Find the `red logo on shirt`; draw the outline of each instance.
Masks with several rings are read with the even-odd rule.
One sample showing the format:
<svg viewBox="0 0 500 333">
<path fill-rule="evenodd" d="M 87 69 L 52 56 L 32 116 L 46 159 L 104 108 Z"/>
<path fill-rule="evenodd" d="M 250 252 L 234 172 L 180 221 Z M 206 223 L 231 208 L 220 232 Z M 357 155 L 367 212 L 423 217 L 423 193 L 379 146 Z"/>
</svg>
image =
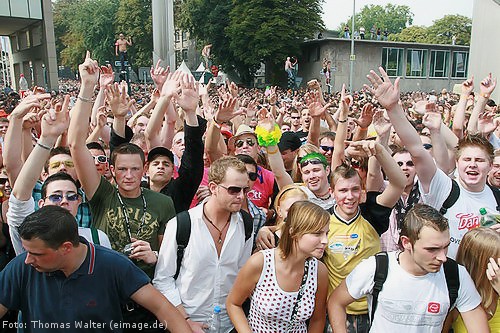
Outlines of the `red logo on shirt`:
<svg viewBox="0 0 500 333">
<path fill-rule="evenodd" d="M 440 304 L 435 302 L 429 302 L 428 304 L 427 311 L 430 313 L 439 313 L 440 309 Z"/>
<path fill-rule="evenodd" d="M 466 229 L 470 230 L 479 227 L 480 223 L 479 218 L 478 216 L 471 213 L 466 214 L 464 213 L 460 213 L 462 214 L 457 214 L 456 216 L 459 220 L 458 229 L 461 230 Z"/>
</svg>

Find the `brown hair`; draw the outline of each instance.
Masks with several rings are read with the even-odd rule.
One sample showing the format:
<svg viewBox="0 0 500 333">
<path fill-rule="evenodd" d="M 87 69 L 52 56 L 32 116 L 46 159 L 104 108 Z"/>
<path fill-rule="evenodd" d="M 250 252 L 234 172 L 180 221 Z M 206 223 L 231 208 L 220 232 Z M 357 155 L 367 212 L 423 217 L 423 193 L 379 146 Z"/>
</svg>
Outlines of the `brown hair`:
<svg viewBox="0 0 500 333">
<path fill-rule="evenodd" d="M 298 239 L 303 235 L 317 232 L 324 228 L 330 222 L 330 214 L 325 210 L 319 206 L 309 201 L 298 201 L 291 206 L 286 220 L 282 227 L 282 232 L 278 246 L 282 257 L 284 259 L 288 258 L 295 250 Z"/>
<path fill-rule="evenodd" d="M 296 184 L 290 184 L 285 186 L 280 190 L 275 199 L 274 203 L 275 209 L 278 214 L 279 208 L 283 201 L 289 198 L 296 197 L 301 197 L 301 200 L 307 200 L 308 198 L 307 194 L 302 190 L 300 185 Z M 277 229 L 281 228 L 284 223 L 284 219 L 281 219 L 279 215 L 276 220 L 276 225 Z"/>
<path fill-rule="evenodd" d="M 449 229 L 448 220 L 438 211 L 433 207 L 423 204 L 416 204 L 413 208 L 409 210 L 403 221 L 401 229 L 400 236 L 405 236 L 409 238 L 411 244 L 414 245 L 419 238 L 419 234 L 424 226 L 430 227 L 438 231 L 445 231 Z"/>
<path fill-rule="evenodd" d="M 313 152 L 321 153 L 318 147 L 314 145 L 307 143 L 299 147 L 299 148 L 293 164 L 292 173 L 291 177 L 295 183 L 299 183 L 302 182 L 302 176 L 300 170 L 298 163 L 299 164 L 301 157 Z"/>
<path fill-rule="evenodd" d="M 494 149 L 491 143 L 485 138 L 481 135 L 477 134 L 470 134 L 462 138 L 458 143 L 456 151 L 456 159 L 459 159 L 464 149 L 468 147 L 477 147 L 481 149 L 486 153 L 490 163 L 492 163 L 494 158 Z"/>
<path fill-rule="evenodd" d="M 331 187 L 334 188 L 336 183 L 340 178 L 347 179 L 353 178 L 355 177 L 359 177 L 361 183 L 361 178 L 358 173 L 357 170 L 345 164 L 340 164 L 342 165 L 337 166 L 332 175 L 332 178 Z"/>
<path fill-rule="evenodd" d="M 217 184 L 222 183 L 226 175 L 228 169 L 231 168 L 238 172 L 246 174 L 247 172 L 245 164 L 237 158 L 233 156 L 224 156 L 211 164 L 209 174 L 209 182 L 213 182 Z"/>
</svg>

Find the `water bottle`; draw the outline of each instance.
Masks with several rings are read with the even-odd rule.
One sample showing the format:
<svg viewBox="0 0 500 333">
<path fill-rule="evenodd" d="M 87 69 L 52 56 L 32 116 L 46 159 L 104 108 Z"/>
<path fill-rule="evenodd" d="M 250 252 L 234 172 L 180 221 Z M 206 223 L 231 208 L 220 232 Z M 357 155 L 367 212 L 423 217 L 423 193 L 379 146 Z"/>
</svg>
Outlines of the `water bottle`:
<svg viewBox="0 0 500 333">
<path fill-rule="evenodd" d="M 209 322 L 208 325 L 209 326 L 208 333 L 220 333 L 221 331 L 221 320 L 220 315 L 221 309 L 219 305 L 215 305 L 217 306 L 214 306 L 213 313 Z"/>
<path fill-rule="evenodd" d="M 486 208 L 480 208 L 479 212 L 480 212 L 481 217 L 480 218 L 480 226 L 485 227 L 490 227 L 500 221 L 500 215 L 496 214 L 488 214 Z"/>
</svg>

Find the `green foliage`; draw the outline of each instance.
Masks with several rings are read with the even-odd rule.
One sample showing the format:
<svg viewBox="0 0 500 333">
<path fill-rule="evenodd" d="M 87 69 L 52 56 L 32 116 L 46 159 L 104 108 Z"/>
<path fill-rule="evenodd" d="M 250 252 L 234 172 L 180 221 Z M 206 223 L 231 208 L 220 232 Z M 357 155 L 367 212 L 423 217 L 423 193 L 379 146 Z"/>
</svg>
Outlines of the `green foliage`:
<svg viewBox="0 0 500 333">
<path fill-rule="evenodd" d="M 386 28 L 390 34 L 400 33 L 405 27 L 412 24 L 414 15 L 411 11 L 409 6 L 403 5 L 398 5 L 388 4 L 384 7 L 380 5 L 365 5 L 355 16 L 355 30 L 357 30 L 363 26 L 366 32 L 366 36 L 370 36 L 370 29 L 374 26 L 377 28 L 381 27 L 382 33 Z M 352 15 L 346 22 L 341 24 L 338 29 L 343 36 L 343 29 L 345 25 L 348 25 L 351 30 L 351 24 Z"/>
<path fill-rule="evenodd" d="M 393 34 L 389 36 L 389 40 L 394 41 L 406 42 L 425 43 L 429 43 L 428 27 L 420 26 L 411 26 L 404 29 L 398 34 Z"/>
<path fill-rule="evenodd" d="M 216 58 L 216 63 L 220 63 L 226 68 L 237 70 L 244 80 L 247 82 L 262 62 L 269 64 L 282 63 L 287 56 L 298 54 L 301 41 L 323 28 L 321 17 L 321 11 L 322 0 L 306 0 L 300 1 L 284 0 L 187 0 L 181 6 L 181 27 L 189 29 L 200 45 L 208 43 L 213 44 L 212 51 Z"/>
<path fill-rule="evenodd" d="M 447 15 L 442 18 L 434 21 L 432 26 L 428 28 L 429 39 L 430 43 L 443 44 L 451 44 L 452 36 L 456 35 L 456 44 L 461 45 L 470 45 L 472 22 L 470 18 L 460 15 Z"/>
</svg>

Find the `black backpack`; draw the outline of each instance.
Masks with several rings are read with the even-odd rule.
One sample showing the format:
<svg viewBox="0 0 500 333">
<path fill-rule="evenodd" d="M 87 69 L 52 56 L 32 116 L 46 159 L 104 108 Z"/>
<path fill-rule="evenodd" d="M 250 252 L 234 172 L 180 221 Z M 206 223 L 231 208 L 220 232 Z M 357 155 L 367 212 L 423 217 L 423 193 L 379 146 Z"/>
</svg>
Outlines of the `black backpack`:
<svg viewBox="0 0 500 333">
<path fill-rule="evenodd" d="M 458 184 L 455 180 L 452 180 L 452 188 L 449 195 L 445 201 L 444 201 L 441 209 L 440 210 L 441 215 L 445 215 L 448 209 L 452 207 L 455 204 L 459 197 L 460 193 L 460 188 Z M 487 185 L 492 191 L 494 195 L 497 205 L 496 210 L 500 212 L 500 190 L 488 184 Z"/>
<path fill-rule="evenodd" d="M 176 272 L 173 279 L 177 279 L 179 274 L 181 265 L 185 250 L 189 242 L 190 235 L 191 229 L 191 221 L 190 216 L 188 211 L 184 211 L 177 214 L 177 229 L 176 233 L 177 249 L 177 263 Z M 243 210 L 240 210 L 243 219 L 245 232 L 245 242 L 252 236 L 253 230 L 253 219 L 251 215 L 247 212 Z"/>
<path fill-rule="evenodd" d="M 387 252 L 380 252 L 375 255 L 376 263 L 376 268 L 374 278 L 374 285 L 372 293 L 373 301 L 372 300 L 371 322 L 373 322 L 375 313 L 377 306 L 379 293 L 383 289 L 383 285 L 386 280 L 388 273 L 388 260 L 389 260 Z M 443 265 L 450 303 L 449 311 L 452 309 L 458 297 L 458 291 L 460 286 L 458 265 L 454 259 L 447 258 L 447 260 Z"/>
</svg>

